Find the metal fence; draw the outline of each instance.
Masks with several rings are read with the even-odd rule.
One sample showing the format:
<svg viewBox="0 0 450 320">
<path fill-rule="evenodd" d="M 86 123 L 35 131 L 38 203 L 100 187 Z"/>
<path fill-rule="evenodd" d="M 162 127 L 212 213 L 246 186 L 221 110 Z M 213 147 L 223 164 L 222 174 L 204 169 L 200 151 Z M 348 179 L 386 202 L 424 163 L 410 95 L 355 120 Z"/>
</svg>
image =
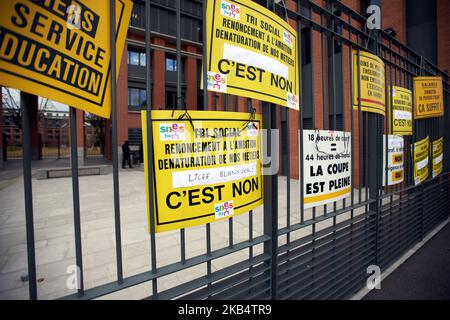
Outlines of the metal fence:
<svg viewBox="0 0 450 320">
<path fill-rule="evenodd" d="M 449 77 L 425 59 L 381 30 L 366 30 L 364 17 L 337 1 L 329 0 L 325 8 L 311 1 L 298 0 L 296 9 L 286 9 L 273 1 L 258 1 L 289 19 L 301 35 L 299 42 L 301 57 L 301 112 L 283 109 L 267 103 L 261 103 L 265 128 L 280 129 L 280 118 L 289 119 L 283 124 L 288 135 L 279 140 L 288 156 L 283 164 L 284 176 L 273 175 L 264 177 L 265 204 L 261 217 L 250 211 L 245 226 L 248 231 L 248 239 L 236 243 L 234 233 L 243 226 L 229 219 L 228 245 L 212 251 L 212 225 L 204 225 L 205 253 L 186 258 L 188 228 L 179 231 L 180 261 L 159 268 L 157 240 L 152 213 L 150 217 L 150 238 L 151 258 L 148 271 L 124 278 L 121 233 L 121 220 L 117 148 L 113 148 L 113 177 L 116 265 L 117 281 L 85 289 L 84 284 L 76 135 L 76 113 L 74 107 L 70 109 L 73 213 L 75 230 L 76 263 L 80 268 L 80 285 L 78 292 L 63 299 L 93 299 L 147 282 L 153 284 L 148 299 L 348 299 L 366 284 L 368 266 L 375 264 L 384 270 L 448 216 L 449 175 L 448 146 L 449 132 L 445 125 L 449 123 L 448 101 Z M 445 117 L 414 121 L 414 135 L 405 139 L 405 182 L 394 187 L 382 188 L 381 178 L 384 171 L 382 161 L 382 136 L 387 130 L 390 118 L 388 110 L 385 118 L 377 114 L 353 110 L 351 104 L 354 89 L 359 87 L 352 83 L 352 49 L 368 51 L 380 56 L 384 61 L 386 70 L 386 89 L 392 84 L 412 89 L 412 77 L 420 75 L 438 75 L 443 78 L 445 101 Z M 291 177 L 292 146 L 296 145 L 301 156 L 303 130 L 313 128 L 350 131 L 352 135 L 352 196 L 332 204 L 305 210 L 302 189 L 303 170 L 300 164 L 298 180 Z M 445 135 L 445 173 L 418 186 L 414 186 L 410 145 L 428 135 L 433 140 Z M 27 95 L 23 93 L 21 99 L 24 121 L 24 157 L 23 162 L 30 298 L 37 299 L 29 129 Z M 188 272 L 193 266 L 204 266 L 207 274 L 162 291 L 158 290 L 158 284 L 165 276 L 182 271 Z M 162 49 L 151 45 L 152 1 L 145 1 L 145 18 L 146 79 L 152 79 L 151 52 Z M 167 8 L 176 16 L 176 53 L 177 65 L 181 65 L 181 0 L 176 0 L 174 8 Z M 211 262 L 238 252 L 245 252 L 248 258 L 213 271 Z M 116 83 L 112 84 L 112 145 L 117 146 L 117 118 Z M 182 108 L 181 73 L 177 72 L 177 107 Z M 147 158 L 152 160 L 152 130 L 148 130 Z M 237 98 L 225 96 L 230 111 L 237 111 Z M 112 78 L 117 77 L 115 48 L 112 48 Z M 147 81 L 147 110 L 151 110 L 151 81 Z M 205 88 L 202 106 L 216 106 L 217 102 L 208 100 L 208 95 Z M 206 1 L 202 1 L 203 17 L 199 17 L 205 30 Z M 298 121 L 299 134 L 290 134 L 290 126 Z M 255 235 L 256 218 L 262 225 L 262 234 Z M 316 101 L 316 88 L 322 92 L 321 102 Z M 112 9 L 111 26 L 114 31 L 115 13 Z M 151 125 L 151 113 L 147 112 L 147 128 Z M 111 33 L 111 44 L 115 44 L 115 34 Z M 153 209 L 153 200 L 150 196 L 148 206 Z M 110 0 L 111 8 L 115 7 L 115 0 Z M 268 149 L 277 150 L 275 146 L 269 144 Z M 318 64 L 315 56 L 322 57 Z M 205 64 L 202 74 L 206 77 Z"/>
</svg>

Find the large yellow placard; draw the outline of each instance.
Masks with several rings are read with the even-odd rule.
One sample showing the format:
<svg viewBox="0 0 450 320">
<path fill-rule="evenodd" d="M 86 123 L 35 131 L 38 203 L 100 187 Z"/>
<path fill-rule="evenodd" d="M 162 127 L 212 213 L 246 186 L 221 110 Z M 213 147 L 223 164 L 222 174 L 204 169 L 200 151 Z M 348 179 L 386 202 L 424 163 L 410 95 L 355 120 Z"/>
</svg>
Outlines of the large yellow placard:
<svg viewBox="0 0 450 320">
<path fill-rule="evenodd" d="M 262 118 L 259 114 L 253 117 L 246 113 L 198 111 L 188 111 L 192 121 L 186 118 L 178 119 L 185 111 L 176 111 L 173 116 L 171 111 L 152 111 L 154 199 L 155 232 L 160 232 L 183 228 L 212 222 L 246 212 L 263 204 L 263 186 L 261 160 L 262 155 L 260 144 Z M 147 197 L 149 197 L 147 176 L 148 168 L 147 150 L 146 111 L 142 111 L 142 120 L 145 170 L 146 174 Z"/>
<path fill-rule="evenodd" d="M 391 123 L 392 133 L 395 135 L 412 135 L 413 131 L 412 122 L 413 122 L 412 113 L 412 100 L 411 91 L 405 88 L 400 87 L 396 86 L 391 86 L 391 95 L 389 101 L 390 105 L 392 102 L 391 111 Z"/>
<path fill-rule="evenodd" d="M 442 78 L 438 77 L 414 77 L 414 83 L 415 119 L 419 119 L 442 116 L 444 115 L 443 99 Z"/>
<path fill-rule="evenodd" d="M 444 138 L 442 137 L 432 142 L 432 176 L 433 178 L 437 176 L 442 173 L 443 169 L 443 146 Z"/>
<path fill-rule="evenodd" d="M 414 178 L 415 186 L 423 182 L 428 178 L 429 172 L 428 166 L 429 166 L 429 136 L 413 144 L 413 148 L 414 172 Z"/>
<path fill-rule="evenodd" d="M 359 52 L 359 79 L 358 76 L 358 51 L 353 49 L 353 104 L 354 110 L 359 110 L 359 104 L 361 107 L 361 111 L 372 112 L 385 116 L 385 69 L 384 62 L 377 56 L 368 52 L 362 51 Z"/>
<path fill-rule="evenodd" d="M 0 0 L 0 85 L 11 87 L 81 109 L 106 118 L 110 117 L 111 106 L 110 55 L 110 21 L 111 13 L 109 0 L 84 1 L 80 0 L 56 0 L 52 1 L 34 0 L 30 1 L 18 0 Z M 117 70 L 119 69 L 133 3 L 129 0 L 116 0 L 116 22 Z"/>
<path fill-rule="evenodd" d="M 208 90 L 258 99 L 299 110 L 299 90 L 298 37 L 297 32 L 286 22 L 274 13 L 254 2 L 249 0 L 209 0 L 207 4 L 207 50 Z"/>
</svg>

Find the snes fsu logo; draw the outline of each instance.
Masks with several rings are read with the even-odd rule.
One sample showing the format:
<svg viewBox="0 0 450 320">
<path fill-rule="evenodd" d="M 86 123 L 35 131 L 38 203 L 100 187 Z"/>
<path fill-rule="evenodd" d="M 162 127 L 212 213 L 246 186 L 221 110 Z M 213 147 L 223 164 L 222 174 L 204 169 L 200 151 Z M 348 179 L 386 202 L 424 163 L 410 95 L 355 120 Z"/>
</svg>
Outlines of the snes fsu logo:
<svg viewBox="0 0 450 320">
<path fill-rule="evenodd" d="M 234 205 L 233 200 L 229 200 L 222 203 L 215 204 L 214 206 L 215 218 L 218 219 L 223 218 L 228 216 L 232 216 L 234 213 Z"/>
<path fill-rule="evenodd" d="M 226 93 L 227 89 L 227 76 L 220 73 L 210 72 L 208 72 L 208 78 L 207 76 L 208 86 L 208 90 L 219 92 Z"/>
<path fill-rule="evenodd" d="M 283 30 L 283 41 L 288 45 L 291 47 L 292 47 L 293 43 L 293 36 L 289 33 L 287 31 Z"/>
<path fill-rule="evenodd" d="M 240 20 L 240 7 L 234 4 L 232 4 L 222 0 L 221 5 L 221 15 L 224 16 L 238 20 Z"/>
<path fill-rule="evenodd" d="M 299 99 L 297 95 L 287 92 L 287 106 L 290 108 L 299 109 Z"/>
<path fill-rule="evenodd" d="M 246 126 L 246 132 L 248 137 L 254 137 L 258 135 L 258 123 L 256 122 L 248 122 Z"/>
<path fill-rule="evenodd" d="M 159 128 L 160 136 L 160 140 L 162 141 L 181 140 L 185 140 L 185 124 L 181 123 L 161 123 Z"/>
</svg>

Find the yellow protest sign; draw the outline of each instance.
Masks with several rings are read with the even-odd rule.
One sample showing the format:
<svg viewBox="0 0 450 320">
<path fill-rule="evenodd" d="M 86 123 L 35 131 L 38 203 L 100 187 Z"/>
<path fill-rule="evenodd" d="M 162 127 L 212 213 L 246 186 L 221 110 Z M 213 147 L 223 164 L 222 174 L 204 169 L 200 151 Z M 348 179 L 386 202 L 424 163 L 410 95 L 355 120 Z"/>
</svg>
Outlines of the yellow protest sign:
<svg viewBox="0 0 450 320">
<path fill-rule="evenodd" d="M 414 77 L 414 83 L 415 119 L 419 119 L 442 116 L 444 115 L 443 99 L 442 78 L 438 77 Z"/>
<path fill-rule="evenodd" d="M 34 0 L 30 1 L 10 0 L 1 0 L 0 5 L 0 85 L 12 87 L 75 107 L 106 118 L 110 117 L 111 104 L 110 57 L 110 8 L 108 0 L 94 1 L 69 0 L 50 1 Z M 133 3 L 129 0 L 116 0 L 116 20 L 117 70 L 119 69 Z"/>
<path fill-rule="evenodd" d="M 171 111 L 152 111 L 153 154 L 154 168 L 154 212 L 156 232 L 160 232 L 188 227 L 212 222 L 246 212 L 263 204 L 263 186 L 261 160 L 262 154 L 260 146 L 262 115 L 255 115 L 253 119 L 249 113 L 197 111 L 188 111 L 192 121 L 186 118 L 178 119 L 185 111 L 175 111 L 173 118 Z M 146 148 L 147 140 L 146 121 L 146 111 L 142 111 L 142 119 L 145 172 L 149 169 Z M 146 181 L 148 198 L 148 182 Z"/>
<path fill-rule="evenodd" d="M 361 111 L 372 112 L 385 116 L 385 67 L 383 61 L 377 56 L 368 52 L 362 51 L 359 52 L 359 79 L 358 76 L 358 51 L 353 49 L 353 104 L 354 110 L 359 110 L 359 102 L 361 106 Z"/>
<path fill-rule="evenodd" d="M 258 99 L 299 110 L 298 36 L 296 31 L 286 22 L 274 13 L 254 2 L 249 0 L 212 0 L 207 2 L 207 50 L 208 90 Z"/>
<path fill-rule="evenodd" d="M 391 95 L 389 101 L 390 105 L 392 102 L 391 111 L 392 109 L 391 115 L 392 119 L 391 122 L 392 133 L 395 135 L 412 135 L 412 120 L 412 98 L 411 91 L 405 88 L 400 87 L 396 86 L 391 86 Z"/>
<path fill-rule="evenodd" d="M 429 160 L 429 136 L 413 144 L 413 148 L 412 153 L 413 151 L 414 171 L 414 178 L 415 186 L 423 182 L 428 178 L 429 172 L 428 168 Z"/>
<path fill-rule="evenodd" d="M 432 142 L 432 176 L 433 178 L 437 176 L 442 173 L 443 169 L 443 144 L 444 138 L 442 137 Z"/>
</svg>

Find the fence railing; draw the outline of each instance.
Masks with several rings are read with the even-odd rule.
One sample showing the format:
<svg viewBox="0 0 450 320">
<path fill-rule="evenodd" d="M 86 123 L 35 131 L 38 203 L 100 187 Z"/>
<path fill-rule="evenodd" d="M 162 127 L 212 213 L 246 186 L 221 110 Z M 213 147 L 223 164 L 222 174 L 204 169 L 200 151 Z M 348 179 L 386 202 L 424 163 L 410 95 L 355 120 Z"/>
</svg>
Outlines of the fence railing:
<svg viewBox="0 0 450 320">
<path fill-rule="evenodd" d="M 448 216 L 449 174 L 445 174 L 414 187 L 410 146 L 427 135 L 433 140 L 445 136 L 444 154 L 448 156 L 449 124 L 449 76 L 382 30 L 370 31 L 365 28 L 365 18 L 338 1 L 328 0 L 326 9 L 310 0 L 290 1 L 289 9 L 270 1 L 265 4 L 274 11 L 287 14 L 287 20 L 298 30 L 301 58 L 301 112 L 284 109 L 268 104 L 245 99 L 244 108 L 255 103 L 264 117 L 264 129 L 282 129 L 279 149 L 287 155 L 282 164 L 284 175 L 264 176 L 264 208 L 250 211 L 236 222 L 232 217 L 222 229 L 227 244 L 213 249 L 214 233 L 210 223 L 200 230 L 205 252 L 187 257 L 190 244 L 187 240 L 190 229 L 182 229 L 174 233 L 178 240 L 180 260 L 160 267 L 158 245 L 161 239 L 155 232 L 152 211 L 150 215 L 150 258 L 147 271 L 124 277 L 124 260 L 122 252 L 120 199 L 117 148 L 113 147 L 114 229 L 116 280 L 90 288 L 84 286 L 80 201 L 77 162 L 75 109 L 71 108 L 72 176 L 75 249 L 76 263 L 80 270 L 80 285 L 78 290 L 63 299 L 93 299 L 151 281 L 148 299 L 190 298 L 195 299 L 326 299 L 349 298 L 366 284 L 367 266 L 375 264 L 384 270 Z M 405 138 L 405 182 L 394 187 L 382 188 L 380 180 L 385 171 L 382 164 L 382 136 L 388 132 L 389 112 L 386 101 L 386 117 L 353 109 L 352 105 L 354 90 L 359 87 L 353 83 L 352 50 L 372 52 L 382 58 L 386 68 L 386 86 L 397 85 L 412 89 L 414 75 L 440 75 L 444 83 L 445 117 L 414 121 L 414 135 Z M 302 188 L 303 166 L 292 160 L 295 153 L 301 164 L 303 129 L 345 130 L 351 133 L 352 176 L 350 197 L 327 205 L 305 209 Z M 37 299 L 30 151 L 26 99 L 24 99 L 24 171 L 30 298 Z M 152 54 L 161 49 L 151 46 L 151 28 L 152 10 L 151 0 L 138 9 L 140 17 L 147 17 L 144 22 L 135 16 L 130 24 L 145 29 L 145 39 L 140 42 L 146 53 L 146 79 L 152 79 Z M 234 96 L 210 94 L 204 88 L 203 103 L 210 110 L 242 110 L 241 100 Z M 159 290 L 159 285 L 167 275 L 189 271 L 191 267 L 204 267 L 203 275 L 179 283 L 168 289 Z M 177 0 L 175 10 L 175 41 L 177 65 L 181 65 L 182 48 L 181 1 Z M 117 87 L 112 83 L 112 145 L 117 147 Z M 151 81 L 146 81 L 147 111 L 151 111 L 152 99 Z M 212 267 L 218 260 L 240 254 L 230 265 Z M 181 72 L 177 72 L 177 98 L 182 97 Z M 148 159 L 152 159 L 151 130 L 148 130 Z M 112 79 L 116 76 L 114 48 L 112 48 Z M 202 1 L 202 20 L 204 31 L 206 20 L 205 1 Z M 146 112 L 147 129 L 151 123 L 151 112 Z M 449 158 L 445 156 L 445 173 L 449 168 Z M 149 197 L 147 205 L 153 209 L 153 198 Z M 112 13 L 110 25 L 114 26 L 115 17 Z M 182 108 L 181 99 L 177 99 L 177 108 Z M 148 181 L 153 181 L 150 169 Z M 242 235 L 235 241 L 237 232 Z M 116 35 L 111 34 L 112 44 Z"/>
</svg>

